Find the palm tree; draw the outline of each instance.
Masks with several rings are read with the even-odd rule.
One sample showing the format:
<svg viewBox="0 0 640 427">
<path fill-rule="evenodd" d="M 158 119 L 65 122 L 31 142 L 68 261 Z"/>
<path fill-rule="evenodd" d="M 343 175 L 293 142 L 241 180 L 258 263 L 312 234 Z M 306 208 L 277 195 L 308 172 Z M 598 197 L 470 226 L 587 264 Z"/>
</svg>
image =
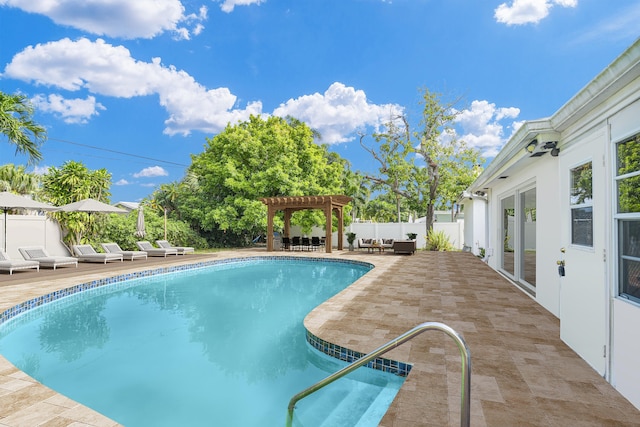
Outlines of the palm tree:
<svg viewBox="0 0 640 427">
<path fill-rule="evenodd" d="M 34 108 L 26 96 L 21 94 L 10 95 L 0 91 L 0 133 L 7 136 L 8 142 L 16 146 L 16 153 L 26 154 L 29 158 L 28 163 L 33 164 L 42 160 L 42 155 L 39 148 L 46 138 L 46 133 L 45 128 L 33 121 L 32 117 L 34 112 Z"/>
<path fill-rule="evenodd" d="M 9 191 L 17 194 L 26 195 L 32 194 L 38 189 L 40 180 L 38 175 L 26 172 L 26 167 L 23 165 L 17 167 L 13 164 L 8 164 L 0 166 L 0 191 Z"/>
</svg>

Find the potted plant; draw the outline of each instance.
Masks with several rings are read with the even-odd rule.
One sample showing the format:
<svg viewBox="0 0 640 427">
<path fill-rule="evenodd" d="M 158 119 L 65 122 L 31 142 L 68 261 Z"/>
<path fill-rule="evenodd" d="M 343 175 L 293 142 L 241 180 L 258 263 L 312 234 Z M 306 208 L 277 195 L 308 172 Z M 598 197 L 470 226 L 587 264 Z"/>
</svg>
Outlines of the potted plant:
<svg viewBox="0 0 640 427">
<path fill-rule="evenodd" d="M 356 236 L 356 234 L 352 232 L 347 232 L 346 234 L 348 243 L 349 245 L 349 251 L 353 251 L 354 249 L 353 243 L 354 243 Z"/>
<path fill-rule="evenodd" d="M 408 238 L 408 239 L 413 240 L 415 240 L 417 238 L 417 234 L 415 233 L 408 233 L 406 234 Z"/>
</svg>

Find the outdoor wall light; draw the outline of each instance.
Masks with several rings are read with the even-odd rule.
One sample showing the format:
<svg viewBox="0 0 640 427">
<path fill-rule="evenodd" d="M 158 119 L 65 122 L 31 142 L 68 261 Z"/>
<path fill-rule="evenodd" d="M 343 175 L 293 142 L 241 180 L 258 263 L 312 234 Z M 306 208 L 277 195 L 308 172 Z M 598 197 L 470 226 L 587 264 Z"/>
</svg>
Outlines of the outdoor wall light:
<svg viewBox="0 0 640 427">
<path fill-rule="evenodd" d="M 556 157 L 557 157 L 560 151 L 560 149 L 556 147 L 554 147 L 551 151 L 551 156 Z"/>
<path fill-rule="evenodd" d="M 526 152 L 529 153 L 533 153 L 538 143 L 537 139 L 533 139 L 525 148 Z"/>
<path fill-rule="evenodd" d="M 551 150 L 556 148 L 557 142 L 558 141 L 548 141 L 550 142 L 546 142 L 543 147 L 546 150 Z"/>
</svg>

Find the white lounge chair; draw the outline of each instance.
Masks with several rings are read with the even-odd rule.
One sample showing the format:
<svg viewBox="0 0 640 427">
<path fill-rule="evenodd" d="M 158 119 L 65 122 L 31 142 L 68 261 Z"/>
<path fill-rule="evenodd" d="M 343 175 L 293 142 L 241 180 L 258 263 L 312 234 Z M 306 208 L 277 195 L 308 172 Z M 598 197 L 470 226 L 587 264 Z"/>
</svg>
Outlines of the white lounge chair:
<svg viewBox="0 0 640 427">
<path fill-rule="evenodd" d="M 75 254 L 79 261 L 90 262 L 101 262 L 105 264 L 109 261 L 123 261 L 123 255 L 118 253 L 100 253 L 96 252 L 94 248 L 90 245 L 84 244 L 86 245 L 73 245 L 73 249 Z"/>
<path fill-rule="evenodd" d="M 39 272 L 39 265 L 40 265 L 38 261 L 18 260 L 11 260 L 8 256 L 4 251 L 0 250 L 0 270 L 9 271 L 9 274 L 12 275 L 14 270 L 21 270 L 25 269 L 36 268 Z"/>
<path fill-rule="evenodd" d="M 166 258 L 167 255 L 178 255 L 178 250 L 174 248 L 156 248 L 152 246 L 150 242 L 146 241 L 140 241 L 135 243 L 140 250 L 147 252 L 149 256 L 162 256 Z"/>
<path fill-rule="evenodd" d="M 43 247 L 21 247 L 17 248 L 25 260 L 38 261 L 41 268 L 42 267 L 51 267 L 55 270 L 58 266 L 73 265 L 77 268 L 78 263 L 78 259 L 74 257 L 62 256 L 50 256 Z"/>
<path fill-rule="evenodd" d="M 137 258 L 147 259 L 148 255 L 146 251 L 136 251 L 122 250 L 117 243 L 101 243 L 101 247 L 104 249 L 106 253 L 110 253 L 119 254 L 123 255 L 123 259 L 127 259 L 132 261 Z"/>
<path fill-rule="evenodd" d="M 171 248 L 177 249 L 179 255 L 183 255 L 187 253 L 192 253 L 196 250 L 192 247 L 180 247 L 171 245 L 167 240 L 156 240 L 156 244 L 161 248 L 169 249 L 173 249 Z"/>
</svg>

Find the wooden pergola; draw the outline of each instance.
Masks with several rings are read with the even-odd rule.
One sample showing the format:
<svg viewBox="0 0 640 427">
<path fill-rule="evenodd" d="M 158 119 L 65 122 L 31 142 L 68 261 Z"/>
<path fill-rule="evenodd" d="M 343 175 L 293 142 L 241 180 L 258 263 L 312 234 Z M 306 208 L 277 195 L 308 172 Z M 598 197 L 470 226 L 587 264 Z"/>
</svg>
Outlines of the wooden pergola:
<svg viewBox="0 0 640 427">
<path fill-rule="evenodd" d="M 260 198 L 260 200 L 267 205 L 268 209 L 267 251 L 273 251 L 273 220 L 277 211 L 284 211 L 284 236 L 289 237 L 290 225 L 290 221 L 292 213 L 299 210 L 316 209 L 324 210 L 326 221 L 326 234 L 325 249 L 327 253 L 331 253 L 332 249 L 332 212 L 336 211 L 338 226 L 338 240 L 337 245 L 339 250 L 343 250 L 343 207 L 352 200 L 351 197 L 340 195 L 327 195 L 325 196 L 297 196 Z"/>
</svg>

